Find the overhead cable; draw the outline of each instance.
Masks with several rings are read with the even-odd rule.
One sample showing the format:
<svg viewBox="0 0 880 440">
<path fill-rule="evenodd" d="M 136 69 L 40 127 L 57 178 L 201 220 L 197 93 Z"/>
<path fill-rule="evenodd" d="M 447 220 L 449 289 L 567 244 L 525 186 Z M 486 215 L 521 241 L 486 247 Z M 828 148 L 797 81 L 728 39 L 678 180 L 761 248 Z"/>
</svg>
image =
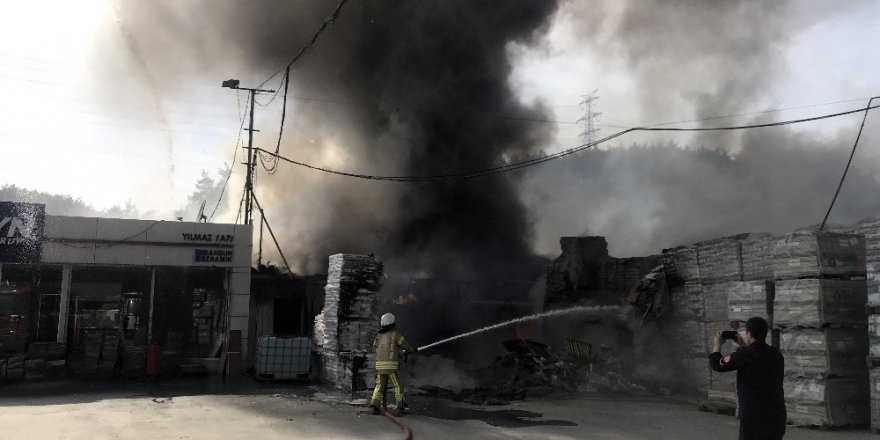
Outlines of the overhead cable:
<svg viewBox="0 0 880 440">
<path fill-rule="evenodd" d="M 290 276 L 293 276 L 293 272 L 290 267 L 287 261 L 272 229 L 258 200 L 254 194 L 252 194 L 253 199 L 257 206 L 261 214 L 261 218 L 266 227 L 270 234 L 282 260 L 286 267 Z"/>
<path fill-rule="evenodd" d="M 302 47 L 289 63 L 274 73 L 256 87 L 258 89 L 262 87 L 273 78 L 293 65 L 304 54 L 306 50 L 310 48 L 314 45 L 318 38 L 326 29 L 330 25 L 338 18 L 342 8 L 348 0 L 340 0 L 332 13 L 324 21 L 319 28 L 306 45 Z"/>
<path fill-rule="evenodd" d="M 826 223 L 846 177 L 855 153 L 870 109 L 872 108 L 871 105 L 874 99 L 878 99 L 879 97 L 871 97 L 864 111 L 864 115 L 850 155 L 847 163 L 831 202 L 820 226 L 819 231 L 823 230 Z"/>
<path fill-rule="evenodd" d="M 264 85 L 282 71 L 286 72 L 281 80 L 284 84 L 284 91 L 282 103 L 282 114 L 277 143 L 274 155 L 270 165 L 267 165 L 266 160 L 258 149 L 258 154 L 262 165 L 269 174 L 274 174 L 277 168 L 281 142 L 285 122 L 288 92 L 290 79 L 290 73 L 292 65 L 297 62 L 304 53 L 315 44 L 318 38 L 326 29 L 331 24 L 337 19 L 343 6 L 348 0 L 339 0 L 338 4 L 330 16 L 327 17 L 309 41 L 299 51 L 286 66 L 273 74 L 259 85 L 257 87 L 258 89 Z M 272 103 L 278 95 L 279 86 L 271 99 L 266 103 L 260 105 L 268 105 Z"/>
<path fill-rule="evenodd" d="M 290 72 L 290 66 L 288 66 L 284 76 L 284 88 L 282 114 L 276 146 L 274 153 L 276 155 L 270 160 L 271 164 L 267 166 L 267 161 L 262 154 L 258 150 L 258 155 L 262 165 L 269 175 L 273 174 L 277 171 L 278 161 L 279 160 L 277 155 L 280 153 L 280 149 L 283 133 L 286 116 L 286 105 L 289 86 Z"/>
<path fill-rule="evenodd" d="M 415 176 L 391 176 L 371 175 L 335 170 L 317 166 L 287 158 L 259 148 L 255 149 L 283 161 L 306 168 L 332 174 L 369 180 L 404 182 L 459 180 L 479 177 L 503 173 L 535 165 L 570 155 L 593 147 L 629 133 L 638 131 L 673 132 L 692 132 L 727 131 L 784 126 L 832 118 L 861 112 L 865 112 L 878 107 L 869 105 L 863 108 L 813 117 L 769 123 L 732 126 L 683 128 L 679 127 L 634 127 L 623 130 L 600 139 L 555 153 L 536 157 L 518 162 L 485 169 L 450 173 L 446 174 Z"/>
</svg>

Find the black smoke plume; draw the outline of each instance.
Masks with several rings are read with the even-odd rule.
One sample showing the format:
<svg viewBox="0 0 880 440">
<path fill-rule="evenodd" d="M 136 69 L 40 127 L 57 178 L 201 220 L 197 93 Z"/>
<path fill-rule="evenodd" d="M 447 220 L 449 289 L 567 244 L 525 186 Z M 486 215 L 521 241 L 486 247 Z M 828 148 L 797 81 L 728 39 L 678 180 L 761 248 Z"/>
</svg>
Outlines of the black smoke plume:
<svg viewBox="0 0 880 440">
<path fill-rule="evenodd" d="M 541 36 L 557 7 L 556 1 L 369 1 L 349 1 L 336 21 L 291 72 L 292 95 L 322 100 L 291 99 L 281 154 L 320 165 L 377 174 L 430 175 L 496 166 L 506 159 L 536 152 L 552 133 L 546 127 L 526 125 L 503 117 L 544 117 L 544 108 L 520 104 L 507 81 L 513 67 L 507 53 L 512 45 L 530 45 Z M 279 173 L 258 179 L 258 197 L 297 271 L 323 271 L 327 255 L 338 252 L 374 253 L 406 271 L 424 270 L 434 275 L 471 278 L 499 259 L 514 261 L 530 256 L 531 229 L 514 181 L 506 175 L 465 182 L 410 184 L 359 181 L 281 165 Z M 217 72 L 216 81 L 237 74 L 244 86 L 252 86 L 286 64 L 336 6 L 330 2 L 278 2 L 266 0 L 233 7 L 232 2 L 120 2 L 116 10 L 145 56 L 169 71 Z M 278 119 L 264 119 L 263 146 L 270 144 Z M 279 76 L 266 86 L 278 86 Z"/>
</svg>

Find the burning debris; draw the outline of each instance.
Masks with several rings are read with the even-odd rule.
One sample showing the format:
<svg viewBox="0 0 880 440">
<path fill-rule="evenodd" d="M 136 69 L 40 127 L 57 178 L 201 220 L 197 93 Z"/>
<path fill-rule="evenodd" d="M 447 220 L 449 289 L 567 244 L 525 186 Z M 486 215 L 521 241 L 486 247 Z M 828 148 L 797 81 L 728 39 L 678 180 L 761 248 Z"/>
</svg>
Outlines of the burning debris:
<svg viewBox="0 0 880 440">
<path fill-rule="evenodd" d="M 476 387 L 455 391 L 434 387 L 421 387 L 428 392 L 448 396 L 455 400 L 478 405 L 503 405 L 515 400 L 558 394 L 573 393 L 621 394 L 640 395 L 650 394 L 649 388 L 630 380 L 623 362 L 610 346 L 603 345 L 594 353 L 589 343 L 571 344 L 566 351 L 555 350 L 542 343 L 530 340 L 515 339 L 503 342 L 508 353 L 496 358 L 492 364 L 474 371 L 471 376 L 481 379 Z M 576 346 L 587 347 L 587 350 L 576 350 Z"/>
</svg>

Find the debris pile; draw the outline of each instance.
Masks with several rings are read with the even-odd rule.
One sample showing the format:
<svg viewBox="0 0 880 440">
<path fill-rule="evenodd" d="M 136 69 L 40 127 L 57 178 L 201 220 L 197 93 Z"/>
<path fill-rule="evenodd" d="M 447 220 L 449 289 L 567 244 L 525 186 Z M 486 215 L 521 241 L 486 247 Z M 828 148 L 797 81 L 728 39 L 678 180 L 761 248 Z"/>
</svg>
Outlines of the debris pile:
<svg viewBox="0 0 880 440">
<path fill-rule="evenodd" d="M 495 359 L 493 363 L 474 372 L 472 376 L 479 379 L 478 387 L 453 393 L 447 390 L 449 396 L 456 400 L 479 405 L 503 405 L 515 400 L 561 393 L 583 392 L 645 395 L 649 393 L 647 388 L 628 379 L 621 362 L 609 347 L 603 346 L 597 354 L 588 349 L 579 356 L 568 352 L 551 352 L 546 345 L 530 340 L 518 340 L 505 341 L 508 353 Z M 433 392 L 442 392 L 435 388 Z"/>
</svg>

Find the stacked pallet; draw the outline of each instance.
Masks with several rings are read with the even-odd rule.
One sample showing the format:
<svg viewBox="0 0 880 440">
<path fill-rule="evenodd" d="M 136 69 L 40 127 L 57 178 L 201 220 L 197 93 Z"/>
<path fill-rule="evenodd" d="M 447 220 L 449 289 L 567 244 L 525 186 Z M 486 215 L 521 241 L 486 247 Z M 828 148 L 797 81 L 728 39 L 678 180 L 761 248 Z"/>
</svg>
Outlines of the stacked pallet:
<svg viewBox="0 0 880 440">
<path fill-rule="evenodd" d="M 850 227 L 840 228 L 845 232 L 864 235 L 865 239 L 866 255 L 866 271 L 867 305 L 869 341 L 869 364 L 871 428 L 876 432 L 880 432 L 880 216 L 864 220 Z"/>
<path fill-rule="evenodd" d="M 84 329 L 82 335 L 79 346 L 72 350 L 68 364 L 72 374 L 87 377 L 101 377 L 108 378 L 113 376 L 116 372 L 119 359 L 119 347 L 120 341 L 115 329 L 99 329 Z"/>
<path fill-rule="evenodd" d="M 773 236 L 764 233 L 731 236 L 667 250 L 663 252 L 664 268 L 669 284 L 673 311 L 672 330 L 678 343 L 677 354 L 683 372 L 682 377 L 691 390 L 707 396 L 707 406 L 712 410 L 731 411 L 736 409 L 735 373 L 721 374 L 709 371 L 707 358 L 712 338 L 717 331 L 732 329 L 731 322 L 741 323 L 753 316 L 761 316 L 770 320 L 773 289 L 772 278 L 772 256 Z"/>
<path fill-rule="evenodd" d="M 772 280 L 774 277 L 772 261 L 773 262 L 772 251 L 775 240 L 773 235 L 766 233 L 753 233 L 743 238 L 741 245 L 741 257 L 744 281 L 757 280 Z"/>
<path fill-rule="evenodd" d="M 707 354 L 709 349 L 704 318 L 704 302 L 702 285 L 698 283 L 690 283 L 682 285 L 670 287 L 670 293 L 672 304 L 672 321 L 675 325 L 670 329 L 675 343 L 675 352 L 676 358 L 679 362 L 681 385 L 690 392 L 701 395 L 706 395 L 709 384 L 709 372 L 707 366 Z"/>
<path fill-rule="evenodd" d="M 380 288 L 383 275 L 383 264 L 370 256 L 351 254 L 338 254 L 330 256 L 327 284 L 325 288 L 325 305 L 316 322 L 316 328 L 322 329 L 321 354 L 322 374 L 325 380 L 343 389 L 352 390 L 366 389 L 369 381 L 373 380 L 370 370 L 373 364 L 368 359 L 378 328 L 378 310 L 377 293 Z"/>
<path fill-rule="evenodd" d="M 29 345 L 25 357 L 24 365 L 25 371 L 25 378 L 30 379 L 38 379 L 46 377 L 60 377 L 65 375 L 67 371 L 66 354 L 66 344 L 58 342 L 34 342 Z"/>
<path fill-rule="evenodd" d="M 717 331 L 731 329 L 730 320 L 730 298 L 749 298 L 746 303 L 750 304 L 751 297 L 740 292 L 744 290 L 748 290 L 748 286 L 743 286 L 742 279 L 743 274 L 742 245 L 743 236 L 733 236 L 697 243 L 697 255 L 701 282 L 703 286 L 705 308 L 706 334 L 707 345 Z M 720 373 L 710 370 L 710 380 L 707 392 L 706 406 L 715 411 L 734 413 L 737 407 L 736 386 L 736 375 L 732 373 Z"/>
<path fill-rule="evenodd" d="M 865 242 L 862 235 L 809 231 L 790 234 L 780 237 L 773 248 L 773 265 L 776 282 L 774 304 L 774 323 L 781 331 L 781 350 L 786 360 L 784 389 L 789 421 L 795 425 L 834 427 L 867 424 L 870 415 L 867 371 L 865 365 L 865 355 L 868 349 L 865 328 L 864 304 L 867 300 L 867 286 L 865 280 Z"/>
<path fill-rule="evenodd" d="M 25 373 L 24 364 L 24 356 L 21 354 L 13 354 L 0 361 L 0 378 L 7 380 L 23 379 Z"/>
</svg>

